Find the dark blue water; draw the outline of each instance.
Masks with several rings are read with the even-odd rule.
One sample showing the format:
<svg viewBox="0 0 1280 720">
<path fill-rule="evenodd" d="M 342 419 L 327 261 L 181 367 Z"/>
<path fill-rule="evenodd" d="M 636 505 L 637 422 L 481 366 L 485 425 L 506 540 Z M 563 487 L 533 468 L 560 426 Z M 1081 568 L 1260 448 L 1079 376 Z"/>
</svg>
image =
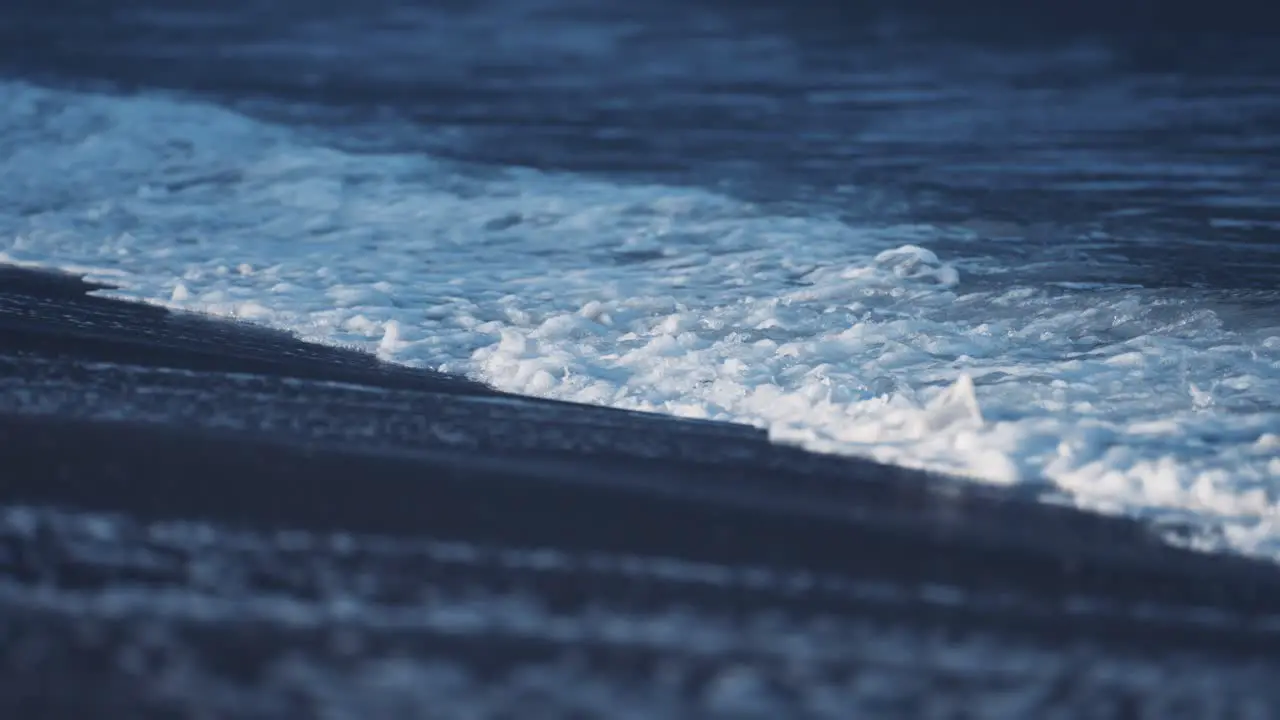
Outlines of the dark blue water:
<svg viewBox="0 0 1280 720">
<path fill-rule="evenodd" d="M 97 3 L 57 2 L 9 4 L 0 19 L 0 67 L 11 75 L 74 85 L 97 84 L 125 91 L 165 88 L 207 96 L 273 119 L 312 124 L 341 146 L 371 150 L 418 149 L 479 162 L 572 170 L 709 186 L 804 212 L 967 226 L 987 241 L 957 249 L 1026 267 L 1080 259 L 1090 270 L 1072 279 L 1237 291 L 1240 302 L 1273 306 L 1278 266 L 1280 63 L 1263 7 L 1236 1 L 1219 7 L 1127 2 L 1052 10 L 983 2 L 962 11 L 942 3 L 649 3 L 501 0 L 482 2 L 197 2 L 178 7 L 143 0 Z"/>
</svg>

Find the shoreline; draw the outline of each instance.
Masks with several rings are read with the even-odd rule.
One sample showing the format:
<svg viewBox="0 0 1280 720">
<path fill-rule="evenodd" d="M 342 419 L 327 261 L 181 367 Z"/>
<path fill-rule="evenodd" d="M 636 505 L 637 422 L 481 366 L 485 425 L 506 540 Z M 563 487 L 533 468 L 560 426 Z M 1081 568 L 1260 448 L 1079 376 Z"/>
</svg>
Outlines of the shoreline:
<svg viewBox="0 0 1280 720">
<path fill-rule="evenodd" d="M 192 558 L 234 552 L 215 538 L 247 533 L 265 543 L 290 532 L 313 538 L 317 563 L 334 537 L 397 543 L 457 543 L 491 552 L 543 552 L 563 559 L 556 581 L 530 580 L 534 596 L 641 606 L 692 605 L 718 616 L 749 610 L 868 623 L 875 627 L 988 635 L 1064 658 L 1084 642 L 1120 656 L 1195 653 L 1209 668 L 1275 662 L 1280 644 L 1280 566 L 1234 555 L 1193 552 L 1168 545 L 1142 522 L 1041 503 L 1023 491 L 989 487 L 855 458 L 826 456 L 771 443 L 760 429 L 513 396 L 461 378 L 386 364 L 360 352 L 316 346 L 255 326 L 89 295 L 96 288 L 73 276 L 0 266 L 0 468 L 0 515 L 46 528 L 45 535 L 0 532 L 14 552 L 0 566 L 0 585 L 20 595 L 41 587 L 72 595 L 134 585 L 93 562 L 55 573 L 33 561 L 65 541 L 66 527 L 95 521 L 142 529 L 187 522 L 211 527 L 215 540 Z M 591 557 L 640 559 L 639 577 L 603 576 L 584 562 Z M 490 589 L 506 587 L 520 572 L 485 566 L 468 581 Z M 653 571 L 665 562 L 723 579 L 690 584 Z M 104 549 L 148 545 L 126 533 L 95 539 Z M 160 582 L 169 589 L 192 590 L 180 572 Z M 430 574 L 426 586 L 448 589 L 455 580 Z M 73 543 L 54 555 L 75 554 Z"/>
</svg>

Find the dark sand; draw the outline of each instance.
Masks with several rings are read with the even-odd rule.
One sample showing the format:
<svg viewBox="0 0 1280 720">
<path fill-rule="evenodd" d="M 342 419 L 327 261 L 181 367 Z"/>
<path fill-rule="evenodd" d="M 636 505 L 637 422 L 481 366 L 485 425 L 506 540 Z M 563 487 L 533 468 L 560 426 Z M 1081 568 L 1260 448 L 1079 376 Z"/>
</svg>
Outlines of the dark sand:
<svg viewBox="0 0 1280 720">
<path fill-rule="evenodd" d="M 86 600 L 114 590 L 215 596 L 190 570 L 205 559 L 241 569 L 237 604 L 257 596 L 312 601 L 369 573 L 382 583 L 362 611 L 369 616 L 465 586 L 471 592 L 520 592 L 573 617 L 603 605 L 641 614 L 677 606 L 722 619 L 765 613 L 864 625 L 887 632 L 977 636 L 1061 660 L 1089 650 L 1088 661 L 1156 667 L 1157 690 L 1124 690 L 1100 717 L 1133 717 L 1125 709 L 1154 707 L 1168 662 L 1262 708 L 1280 701 L 1275 685 L 1249 680 L 1280 668 L 1280 572 L 1273 564 L 1175 549 L 1142 523 L 1050 505 L 1028 495 L 853 459 L 821 456 L 770 443 L 759 430 L 511 396 L 465 379 L 387 365 L 360 353 L 305 344 L 281 332 L 98 297 L 78 278 L 0 266 L 0 596 L 0 717 L 190 717 L 205 688 L 157 699 L 145 690 L 146 671 L 122 671 L 118 649 L 128 642 L 121 620 Z M 306 630 L 258 619 L 249 635 L 167 626 L 185 652 L 205 658 L 206 674 L 252 694 L 263 680 L 244 669 L 284 655 L 326 656 L 323 621 Z M 489 680 L 536 657 L 573 650 L 570 640 L 516 640 L 508 636 L 427 633 L 395 651 L 415 657 L 446 657 Z M 407 548 L 416 543 L 454 542 L 482 553 L 553 551 L 555 569 L 475 559 L 451 567 L 408 551 L 338 553 L 342 542 Z M 604 679 L 639 683 L 660 651 L 639 643 L 606 652 L 576 643 Z M 1055 708 L 1100 692 L 1081 670 L 1042 701 Z M 679 580 L 652 569 L 658 557 L 721 574 L 716 582 Z M 205 528 L 203 540 L 176 549 L 159 531 L 176 523 Z M 649 570 L 607 572 L 588 558 L 647 558 Z M 270 562 L 246 559 L 246 543 L 290 548 Z M 213 716 L 277 717 L 282 712 L 221 705 Z M 282 716 L 318 716 L 327 701 L 313 699 Z M 930 661 L 898 665 L 903 677 L 919 677 Z M 1002 676 L 979 666 L 968 669 L 987 686 Z M 388 652 L 371 630 L 363 654 Z M 149 553 L 168 553 L 171 564 L 135 560 Z M 411 583 L 412 598 L 384 589 Z"/>
</svg>

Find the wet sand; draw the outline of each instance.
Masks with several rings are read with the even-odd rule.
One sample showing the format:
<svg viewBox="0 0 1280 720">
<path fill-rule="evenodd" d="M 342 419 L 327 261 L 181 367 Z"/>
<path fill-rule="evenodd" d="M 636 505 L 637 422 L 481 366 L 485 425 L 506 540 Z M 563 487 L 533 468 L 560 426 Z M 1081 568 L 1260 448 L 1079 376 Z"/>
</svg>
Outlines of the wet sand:
<svg viewBox="0 0 1280 720">
<path fill-rule="evenodd" d="M 163 706 L 122 677 L 112 631 L 79 632 L 87 616 L 103 619 L 104 592 L 209 594 L 189 569 L 212 559 L 244 575 L 237 602 L 258 597 L 311 602 L 364 576 L 417 588 L 391 604 L 411 608 L 433 593 L 519 593 L 576 618 L 601 604 L 643 614 L 677 606 L 722 619 L 773 613 L 793 620 L 821 618 L 886 632 L 972 637 L 1034 649 L 1040 659 L 1077 657 L 1085 645 L 1099 662 L 1174 663 L 1236 687 L 1239 702 L 1275 702 L 1275 688 L 1246 679 L 1273 670 L 1280 644 L 1280 573 L 1273 564 L 1175 548 L 1142 523 L 1048 504 L 1028 495 L 850 458 L 822 456 L 771 443 L 758 429 L 511 396 L 462 378 L 388 365 L 360 352 L 314 346 L 264 328 L 99 297 L 77 277 L 0 267 L 0 599 L 13 619 L 0 623 L 0 705 L 24 717 L 146 715 Z M 318 620 L 304 632 L 294 623 L 257 617 L 253 634 L 194 633 L 181 642 L 190 651 L 243 668 L 249 657 L 323 653 L 317 636 L 344 623 Z M 443 655 L 470 668 L 517 666 L 540 653 L 600 650 L 579 640 L 512 641 L 487 634 L 443 633 L 409 646 L 411 657 Z M 628 645 L 631 660 L 598 665 L 605 678 L 638 676 L 654 649 Z M 162 528 L 202 527 L 204 540 L 175 551 Z M 422 549 L 443 544 L 473 554 L 453 565 Z M 169 566 L 135 560 L 162 545 L 182 557 Z M 269 562 L 245 559 L 248 546 L 289 549 Z M 1096 692 L 1078 678 L 1054 703 Z M 897 669 L 914 677 L 931 662 L 914 655 Z M 991 683 L 1000 673 L 976 660 L 968 670 Z M 345 552 L 342 545 L 420 550 Z M 391 600 L 381 600 L 357 612 L 376 616 Z M 391 556 L 419 558 L 405 565 L 386 564 Z M 74 700 L 57 688 L 80 687 Z"/>
</svg>

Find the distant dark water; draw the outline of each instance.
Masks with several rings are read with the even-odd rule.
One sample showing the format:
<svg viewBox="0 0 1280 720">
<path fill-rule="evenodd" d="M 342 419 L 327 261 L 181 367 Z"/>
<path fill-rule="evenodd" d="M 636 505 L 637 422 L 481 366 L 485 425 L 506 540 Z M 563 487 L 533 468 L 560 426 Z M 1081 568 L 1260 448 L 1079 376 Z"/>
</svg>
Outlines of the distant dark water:
<svg viewBox="0 0 1280 720">
<path fill-rule="evenodd" d="M 12 76 L 74 84 L 97 83 L 124 90 L 163 88 L 205 95 L 274 119 L 312 126 L 336 145 L 373 151 L 417 148 L 484 164 L 571 170 L 713 187 L 800 213 L 928 223 L 960 231 L 962 240 L 938 240 L 932 247 L 997 263 L 1028 281 L 1097 281 L 1226 292 L 1245 305 L 1274 307 L 1280 260 L 1280 53 L 1262 4 L 1104 3 L 1064 6 L 985 2 L 959 9 L 943 3 L 606 3 L 571 0 L 492 0 L 488 2 L 225 3 L 63 2 L 15 4 L 0 12 L 0 68 Z M 1072 277 L 1035 268 L 1074 266 Z"/>
</svg>

